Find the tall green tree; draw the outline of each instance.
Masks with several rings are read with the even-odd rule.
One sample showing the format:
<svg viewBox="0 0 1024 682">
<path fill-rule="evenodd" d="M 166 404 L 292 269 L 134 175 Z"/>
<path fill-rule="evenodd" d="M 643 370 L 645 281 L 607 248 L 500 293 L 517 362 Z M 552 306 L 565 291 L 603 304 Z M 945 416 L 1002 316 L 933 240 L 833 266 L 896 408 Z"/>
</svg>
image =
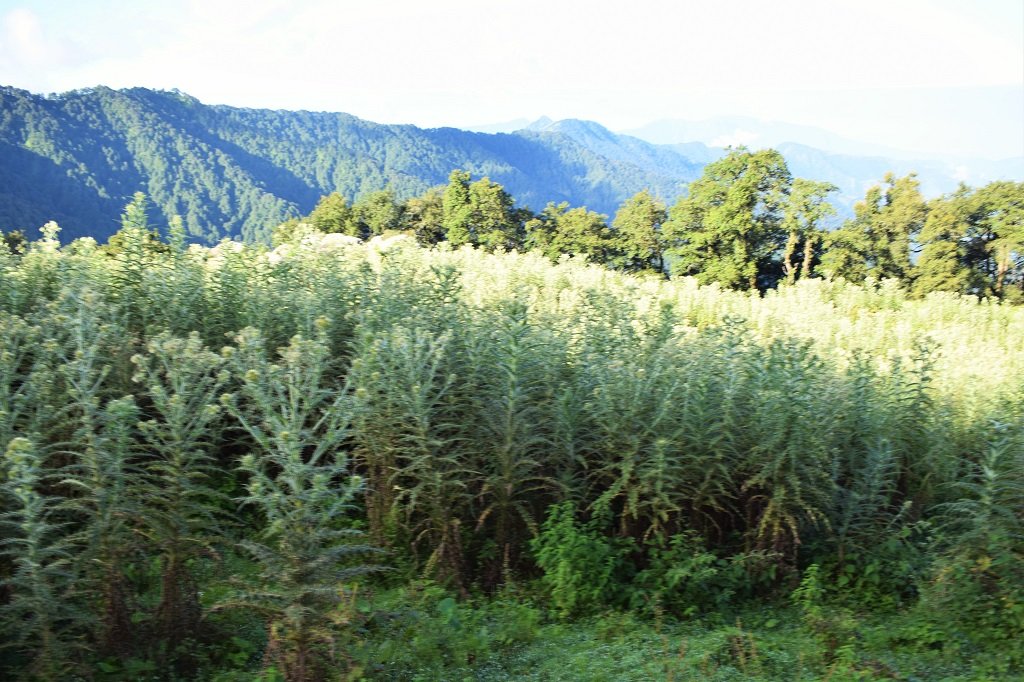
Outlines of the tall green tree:
<svg viewBox="0 0 1024 682">
<path fill-rule="evenodd" d="M 607 224 L 607 216 L 590 211 L 584 207 L 570 208 L 566 201 L 559 204 L 549 203 L 541 214 L 527 222 L 526 229 L 527 234 L 526 243 L 527 248 L 538 249 L 547 257 L 556 261 L 563 254 L 585 255 L 594 262 L 607 263 L 612 260 L 618 245 Z"/>
<path fill-rule="evenodd" d="M 638 271 L 651 270 L 661 273 L 665 271 L 664 253 L 666 244 L 660 229 L 667 218 L 667 210 L 663 203 L 651 195 L 649 191 L 643 190 L 624 202 L 619 208 L 612 223 L 618 242 L 618 247 L 622 255 L 622 266 L 629 271 Z"/>
<path fill-rule="evenodd" d="M 1024 299 L 1024 182 L 993 182 L 977 191 L 977 200 L 980 208 L 978 238 L 982 243 L 987 258 L 984 266 L 991 277 L 991 287 L 995 295 L 1001 298 Z"/>
<path fill-rule="evenodd" d="M 470 173 L 456 169 L 451 174 L 442 199 L 442 223 L 447 241 L 456 247 L 466 244 L 482 247 L 489 251 L 516 249 L 522 247 L 524 212 L 514 208 L 514 199 L 502 186 L 486 177 L 470 183 Z"/>
<path fill-rule="evenodd" d="M 842 277 L 850 281 L 859 282 L 870 276 L 878 280 L 892 278 L 908 286 L 914 276 L 911 258 L 911 245 L 923 227 L 927 216 L 927 204 L 919 189 L 919 183 L 914 172 L 897 179 L 893 173 L 887 173 L 882 184 L 868 189 L 864 200 L 855 205 L 855 216 L 828 237 L 821 267 L 830 277 Z"/>
<path fill-rule="evenodd" d="M 410 198 L 404 204 L 402 210 L 402 229 L 410 231 L 414 234 L 419 243 L 425 245 L 435 244 L 444 240 L 444 209 L 443 188 L 433 188 L 421 196 Z"/>
<path fill-rule="evenodd" d="M 773 257 L 784 245 L 784 235 L 781 225 L 791 184 L 791 175 L 781 154 L 769 149 L 752 152 L 740 146 L 721 159 L 706 166 L 701 177 L 689 185 L 689 193 L 671 209 L 663 231 L 670 244 L 667 253 L 671 260 L 672 274 L 695 276 L 702 284 L 717 283 L 732 289 L 756 288 L 769 271 Z"/>
<path fill-rule="evenodd" d="M 394 193 L 389 189 L 372 192 L 357 200 L 353 207 L 354 217 L 361 233 L 355 236 L 368 237 L 381 235 L 389 231 L 400 229 L 401 213 L 401 208 L 396 201 Z"/>
<path fill-rule="evenodd" d="M 962 185 L 954 194 L 932 200 L 929 204 L 928 217 L 917 240 L 921 246 L 913 288 L 915 295 L 922 296 L 932 291 L 968 292 L 972 287 L 972 270 L 969 264 L 969 253 L 973 250 L 969 234 L 972 230 L 971 210 L 972 198 L 969 188 Z"/>
<path fill-rule="evenodd" d="M 320 197 L 319 202 L 307 218 L 306 221 L 322 233 L 340 233 L 357 236 L 358 228 L 354 220 L 354 211 L 345 198 L 336 192 Z"/>
<path fill-rule="evenodd" d="M 472 211 L 469 188 L 470 182 L 470 173 L 458 169 L 452 171 L 449 177 L 449 182 L 444 191 L 442 199 L 442 222 L 446 240 L 454 247 L 475 243 L 471 228 L 471 217 Z"/>
<path fill-rule="evenodd" d="M 472 209 L 471 218 L 471 229 L 475 235 L 477 244 L 489 251 L 502 250 L 513 250 L 522 247 L 522 221 L 520 212 L 515 210 L 513 197 L 499 184 L 485 177 L 469 185 L 470 204 Z"/>
</svg>

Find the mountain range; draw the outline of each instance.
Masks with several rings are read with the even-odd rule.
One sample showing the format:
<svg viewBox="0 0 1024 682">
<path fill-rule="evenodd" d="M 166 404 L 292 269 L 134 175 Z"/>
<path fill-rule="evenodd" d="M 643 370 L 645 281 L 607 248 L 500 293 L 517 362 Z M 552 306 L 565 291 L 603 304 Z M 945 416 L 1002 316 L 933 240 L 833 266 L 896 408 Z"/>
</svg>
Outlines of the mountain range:
<svg viewBox="0 0 1024 682">
<path fill-rule="evenodd" d="M 924 196 L 933 197 L 954 190 L 961 181 L 975 187 L 999 179 L 1024 180 L 1024 155 L 997 160 L 959 156 L 938 151 L 926 154 L 893 148 L 844 137 L 817 127 L 734 116 L 724 116 L 700 121 L 672 120 L 657 121 L 624 133 L 658 144 L 676 146 L 685 143 L 685 153 L 696 160 L 701 144 L 712 154 L 721 154 L 723 146 L 744 144 L 752 148 L 772 147 L 782 152 L 792 173 L 796 176 L 831 182 L 839 188 L 834 200 L 841 214 L 849 214 L 854 202 L 863 197 L 866 190 L 890 171 L 899 176 L 916 171 Z"/>
<path fill-rule="evenodd" d="M 0 230 L 33 230 L 51 219 L 61 224 L 65 240 L 87 235 L 103 240 L 118 229 L 121 210 L 134 191 L 144 191 L 152 203 L 151 221 L 164 226 L 174 214 L 182 217 L 187 233 L 197 241 L 214 242 L 224 237 L 266 241 L 272 228 L 286 219 L 308 213 L 321 196 L 335 191 L 351 199 L 388 187 L 402 200 L 447 182 L 449 172 L 457 167 L 501 183 L 521 205 L 540 211 L 549 201 L 564 202 L 612 215 L 622 201 L 644 188 L 671 204 L 708 163 L 726 152 L 703 141 L 661 137 L 661 144 L 640 138 L 654 133 L 621 134 L 592 121 L 540 119 L 510 132 L 478 132 L 453 128 L 422 129 L 414 126 L 377 124 L 343 113 L 247 109 L 205 104 L 184 93 L 136 88 L 117 90 L 101 87 L 45 96 L 10 87 L 0 87 Z M 794 143 L 778 144 L 795 176 L 831 181 L 841 188 L 836 202 L 842 213 L 889 169 L 901 173 L 917 169 L 925 192 L 933 195 L 952 190 L 961 178 L 979 184 L 995 178 L 1024 179 L 1024 160 L 1012 160 L 971 177 L 961 167 L 940 161 L 908 161 L 836 153 Z"/>
</svg>

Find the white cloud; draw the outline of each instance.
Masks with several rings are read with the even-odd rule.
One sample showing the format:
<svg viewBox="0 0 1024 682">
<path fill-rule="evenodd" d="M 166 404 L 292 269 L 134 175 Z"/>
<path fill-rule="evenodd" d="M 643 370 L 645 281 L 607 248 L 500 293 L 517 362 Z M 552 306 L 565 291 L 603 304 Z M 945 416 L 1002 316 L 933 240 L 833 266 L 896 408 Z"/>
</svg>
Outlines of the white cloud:
<svg viewBox="0 0 1024 682">
<path fill-rule="evenodd" d="M 8 11 L 0 18 L 0 84 L 15 85 L 38 91 L 66 90 L 60 75 L 73 71 L 76 66 L 89 58 L 90 53 L 74 37 L 56 34 L 38 12 L 24 7 L 17 7 Z"/>
<path fill-rule="evenodd" d="M 5 41 L 5 52 L 16 57 L 26 63 L 40 63 L 46 60 L 47 54 L 38 17 L 31 10 L 24 8 L 16 8 L 5 15 L 3 21 L 3 30 Z"/>
<path fill-rule="evenodd" d="M 59 64 L 66 58 L 66 50 L 62 45 L 45 34 L 39 16 L 30 9 L 20 7 L 7 12 L 2 18 L 2 28 L 3 42 L 0 48 L 0 57 L 8 68 L 17 68 L 24 69 L 44 67 Z"/>
</svg>

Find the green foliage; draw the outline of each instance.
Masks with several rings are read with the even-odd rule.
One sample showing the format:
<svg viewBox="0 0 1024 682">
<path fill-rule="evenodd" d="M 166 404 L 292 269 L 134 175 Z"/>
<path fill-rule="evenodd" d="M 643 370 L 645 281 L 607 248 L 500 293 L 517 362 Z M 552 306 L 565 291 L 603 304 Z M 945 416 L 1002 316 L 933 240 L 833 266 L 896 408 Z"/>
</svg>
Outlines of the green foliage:
<svg viewBox="0 0 1024 682">
<path fill-rule="evenodd" d="M 586 523 L 578 521 L 575 505 L 569 501 L 550 506 L 539 536 L 529 541 L 538 565 L 544 572 L 541 581 L 549 591 L 554 605 L 562 617 L 595 611 L 615 602 L 618 596 L 620 573 L 628 546 L 614 542 L 603 533 L 608 525 L 607 513 L 597 512 Z"/>
<path fill-rule="evenodd" d="M 348 204 L 345 198 L 335 192 L 322 197 L 307 218 L 308 223 L 320 232 L 327 233 L 341 233 L 359 237 L 358 227 L 355 221 L 355 211 Z"/>
<path fill-rule="evenodd" d="M 423 195 L 407 199 L 402 208 L 402 228 L 412 232 L 419 244 L 426 245 L 440 243 L 445 237 L 444 225 L 443 188 L 433 188 Z"/>
<path fill-rule="evenodd" d="M 478 245 L 488 250 L 512 250 L 521 245 L 523 238 L 522 215 L 514 209 L 514 199 L 502 186 L 485 177 L 472 183 L 470 173 L 455 169 L 449 177 L 449 183 L 444 192 L 442 202 L 442 223 L 447 241 L 453 246 L 460 246 L 464 244 Z"/>
<path fill-rule="evenodd" d="M 806 278 L 812 276 L 815 259 L 824 232 L 820 223 L 826 218 L 835 214 L 835 208 L 826 201 L 828 195 L 838 189 L 830 184 L 797 178 L 793 180 L 781 227 L 788 233 L 782 256 L 782 273 L 787 283 L 792 284 L 797 277 Z"/>
<path fill-rule="evenodd" d="M 0 447 L 5 449 L 12 440 L 22 434 L 51 435 L 53 428 L 54 402 L 63 398 L 53 395 L 57 386 L 54 380 L 53 354 L 58 346 L 49 336 L 49 330 L 37 324 L 31 324 L 17 316 L 0 311 L 0 325 L 6 331 L 0 338 Z"/>
<path fill-rule="evenodd" d="M 908 286 L 913 278 L 913 267 L 911 261 L 911 244 L 924 225 L 928 212 L 928 207 L 919 190 L 919 184 L 913 173 L 901 178 L 888 173 L 881 184 L 869 189 L 864 200 L 855 205 L 855 217 L 829 236 L 821 268 L 831 277 L 842 277 L 855 282 L 861 282 L 869 276 L 879 280 L 889 278 L 895 279 Z"/>
<path fill-rule="evenodd" d="M 361 406 L 358 424 L 361 463 L 368 475 L 371 493 L 366 496 L 372 535 L 383 541 L 396 535 L 395 522 L 402 518 L 401 534 L 423 558 L 423 571 L 465 592 L 462 516 L 471 496 L 467 479 L 477 474 L 468 468 L 455 444 L 456 425 L 452 422 L 447 398 L 457 376 L 445 373 L 443 363 L 449 336 L 433 337 L 427 332 L 397 326 L 375 338 L 361 334 L 360 352 L 351 369 L 355 396 Z"/>
<path fill-rule="evenodd" d="M 827 512 L 832 498 L 832 452 L 828 430 L 821 427 L 836 418 L 818 401 L 827 399 L 826 369 L 806 344 L 777 338 L 750 369 L 750 382 L 744 387 L 757 397 L 750 416 L 748 436 L 751 443 L 743 467 L 747 473 L 740 487 L 749 516 L 756 521 L 748 530 L 758 548 L 770 550 L 792 560 L 805 528 L 828 526 Z"/>
<path fill-rule="evenodd" d="M 195 332 L 187 339 L 176 338 L 164 333 L 156 336 L 147 344 L 147 354 L 134 356 L 132 360 L 136 368 L 135 380 L 150 403 L 150 418 L 139 423 L 146 449 L 153 456 L 144 462 L 146 480 L 140 491 L 145 497 L 140 531 L 161 560 L 160 599 L 153 618 L 153 626 L 168 654 L 174 656 L 184 637 L 200 634 L 202 613 L 196 581 L 189 567 L 197 558 L 213 553 L 213 545 L 222 539 L 225 501 L 213 486 L 218 474 L 212 450 L 219 434 L 221 411 L 217 401 L 228 376 L 221 356 L 205 349 Z"/>
<path fill-rule="evenodd" d="M 469 189 L 470 173 L 459 170 L 452 170 L 443 194 L 442 209 L 442 225 L 445 231 L 445 238 L 451 245 L 456 247 L 473 242 L 473 237 L 470 227 L 470 223 L 472 210 Z"/>
<path fill-rule="evenodd" d="M 394 193 L 389 190 L 380 190 L 368 194 L 357 201 L 352 207 L 353 220 L 358 229 L 358 233 L 354 231 L 346 231 L 347 234 L 363 237 L 382 235 L 399 228 L 401 223 L 401 208 L 396 202 Z"/>
<path fill-rule="evenodd" d="M 969 231 L 971 262 L 976 272 L 982 276 L 985 283 L 996 296 L 1019 302 L 1024 298 L 1024 208 L 1024 183 L 995 182 L 977 190 L 971 206 L 974 220 Z"/>
<path fill-rule="evenodd" d="M 648 186 L 668 195 L 694 176 L 694 165 L 683 154 L 662 150 L 658 155 L 664 169 L 650 168 L 649 153 L 629 145 L 603 154 L 565 135 L 538 135 L 531 132 L 487 136 L 451 128 L 421 129 L 406 125 L 379 125 L 341 113 L 273 111 L 206 105 L 182 93 L 135 88 L 116 91 L 102 86 L 49 97 L 4 86 L 0 91 L 0 141 L 6 146 L 0 161 L 0 183 L 5 189 L 0 209 L 0 229 L 33 229 L 51 219 L 62 222 L 70 239 L 88 236 L 104 241 L 114 230 L 125 199 L 142 190 L 151 198 L 155 221 L 163 225 L 179 214 L 189 239 L 212 245 L 225 238 L 269 243 L 274 226 L 311 211 L 321 197 L 336 193 L 351 205 L 358 199 L 389 188 L 402 201 L 446 182 L 452 168 L 466 168 L 508 187 L 522 202 L 537 206 L 567 199 L 609 213 L 620 201 Z"/>
<path fill-rule="evenodd" d="M 798 588 L 791 594 L 791 599 L 801 610 L 804 623 L 819 641 L 822 647 L 825 661 L 830 663 L 836 660 L 840 653 L 850 642 L 854 635 L 852 617 L 844 610 L 826 602 L 826 591 L 820 579 L 820 567 L 816 564 L 811 564 L 805 571 Z"/>
<path fill-rule="evenodd" d="M 649 541 L 646 550 L 647 565 L 637 573 L 630 587 L 630 603 L 634 608 L 672 615 L 678 619 L 718 609 L 725 609 L 739 597 L 748 596 L 755 581 L 754 571 L 750 569 L 756 562 L 771 558 L 763 555 L 737 555 L 723 560 L 706 548 L 694 532 L 690 531 L 665 539 L 660 537 Z"/>
<path fill-rule="evenodd" d="M 545 455 L 551 442 L 544 427 L 544 419 L 550 404 L 547 387 L 557 370 L 558 347 L 554 339 L 531 325 L 527 306 L 514 300 L 494 323 L 487 354 L 475 355 L 474 362 L 490 370 L 483 372 L 476 390 L 482 418 L 476 438 L 481 478 L 476 504 L 479 510 L 475 530 L 483 531 L 497 549 L 496 565 L 500 563 L 503 581 L 512 577 L 506 574 L 512 567 L 527 535 L 535 535 L 537 530 L 536 516 L 542 504 L 553 497 L 559 486 L 549 475 Z"/>
<path fill-rule="evenodd" d="M 622 254 L 624 268 L 628 271 L 641 271 L 652 270 L 660 274 L 665 272 L 665 257 L 666 241 L 662 233 L 662 227 L 668 216 L 665 206 L 645 189 L 623 202 L 619 208 L 612 223 L 619 243 L 617 248 Z"/>
<path fill-rule="evenodd" d="M 792 180 L 783 157 L 774 150 L 749 151 L 741 147 L 705 167 L 702 176 L 690 185 L 688 194 L 671 209 L 663 231 L 670 245 L 667 252 L 671 259 L 673 274 L 694 276 L 703 284 L 715 282 L 732 289 L 757 288 L 761 280 L 768 276 L 771 258 L 783 247 L 782 219 Z"/>
<path fill-rule="evenodd" d="M 365 670 L 374 671 L 376 679 L 433 679 L 463 675 L 489 660 L 500 659 L 518 648 L 533 642 L 540 628 L 541 611 L 517 594 L 500 594 L 488 602 L 460 602 L 434 584 L 414 583 L 406 590 L 389 598 L 398 600 L 396 605 L 382 614 L 372 615 L 364 627 L 372 636 L 357 655 Z"/>
<path fill-rule="evenodd" d="M 526 224 L 526 248 L 539 250 L 555 262 L 564 254 L 585 256 L 594 262 L 609 263 L 616 259 L 616 245 L 611 231 L 607 225 L 607 216 L 589 211 L 584 208 L 569 208 L 567 201 L 557 205 L 550 202 L 541 214 Z"/>
<path fill-rule="evenodd" d="M 924 295 L 931 291 L 950 291 L 967 293 L 977 282 L 973 280 L 968 256 L 973 249 L 967 240 L 970 220 L 966 187 L 952 196 L 930 201 L 928 217 L 917 239 L 922 245 L 916 269 L 916 275 L 913 288 L 918 295 Z"/>
<path fill-rule="evenodd" d="M 77 628 L 83 624 L 83 617 L 68 598 L 74 585 L 73 548 L 55 518 L 57 499 L 44 493 L 42 479 L 45 473 L 37 448 L 30 440 L 18 437 L 8 442 L 3 457 L 3 483 L 0 489 L 3 495 L 5 512 L 0 517 L 4 530 L 0 556 L 10 561 L 13 570 L 0 584 L 10 595 L 0 610 L 5 637 L 4 648 L 14 648 L 23 658 L 20 678 L 36 680 L 60 679 L 71 673 L 75 662 Z"/>
<path fill-rule="evenodd" d="M 0 232 L 0 242 L 8 253 L 21 253 L 26 247 L 29 241 L 22 230 L 12 230 L 5 232 Z"/>
<path fill-rule="evenodd" d="M 351 398 L 346 391 L 333 391 L 326 383 L 329 351 L 323 340 L 308 340 L 296 335 L 280 353 L 280 362 L 271 362 L 259 331 L 245 328 L 236 338 L 237 349 L 228 347 L 227 354 L 242 383 L 240 395 L 223 394 L 220 401 L 253 440 L 253 452 L 242 457 L 238 467 L 248 478 L 242 504 L 253 508 L 265 521 L 264 529 L 255 537 L 240 544 L 260 565 L 258 584 L 254 588 L 241 587 L 233 603 L 260 611 L 267 620 L 269 635 L 266 662 L 277 667 L 286 680 L 322 679 L 329 667 L 338 665 L 342 652 L 337 650 L 338 630 L 343 623 L 347 584 L 373 567 L 352 563 L 352 559 L 371 551 L 370 546 L 352 541 L 360 532 L 339 522 L 352 508 L 362 482 L 350 474 L 346 453 L 339 447 L 347 436 L 352 416 Z M 317 327 L 323 332 L 329 321 L 321 318 Z"/>
<path fill-rule="evenodd" d="M 893 280 L 865 286 L 805 277 L 759 296 L 681 278 L 635 277 L 570 258 L 553 265 L 544 254 L 420 247 L 407 235 L 359 242 L 311 232 L 272 251 L 235 242 L 187 247 L 180 233 L 160 249 L 129 241 L 118 254 L 84 240 L 61 248 L 53 225 L 21 254 L 0 253 L 0 448 L 31 455 L 31 471 L 5 460 L 0 496 L 3 639 L 26 645 L 0 653 L 0 672 L 10 678 L 30 668 L 40 633 L 52 632 L 54 664 L 118 680 L 140 675 L 184 679 L 383 677 L 515 676 L 524 664 L 563 677 L 727 679 L 1013 676 L 1022 663 L 1005 653 L 1020 630 L 1020 471 L 1024 316 L 1005 302 L 940 292 L 913 298 Z M 398 570 L 371 577 L 364 527 Z M 425 576 L 441 584 L 388 601 L 379 590 Z M 54 597 L 52 623 L 32 619 L 33 585 Z M 777 602 L 802 576 L 803 621 Z M 633 662 L 596 670 L 599 652 Z M 770 608 L 742 627 L 732 617 Z M 42 518 L 31 543 L 22 521 Z M 616 607 L 627 611 L 584 621 Z"/>
<path fill-rule="evenodd" d="M 57 473 L 60 486 L 69 493 L 60 506 L 75 522 L 69 538 L 77 548 L 75 566 L 79 592 L 90 606 L 103 614 L 93 625 L 92 638 L 103 654 L 127 658 L 135 647 L 126 582 L 127 561 L 135 549 L 130 521 L 136 508 L 131 478 L 134 474 L 135 428 L 138 421 L 138 409 L 132 396 L 111 399 L 108 384 L 111 380 L 115 325 L 104 321 L 104 307 L 92 291 L 67 300 L 72 315 L 65 318 L 69 326 L 68 337 L 56 354 L 62 364 L 58 373 L 63 382 L 66 396 L 62 423 L 69 432 L 64 454 L 66 463 Z"/>
<path fill-rule="evenodd" d="M 963 637 L 973 645 L 991 653 L 988 663 L 997 671 L 1004 673 L 1021 667 L 1024 661 L 1016 644 L 1024 635 L 1024 524 L 1020 511 L 1024 506 L 1024 441 L 1019 427 L 1000 426 L 980 461 L 972 465 L 969 475 L 953 484 L 956 499 L 939 505 L 943 551 L 931 581 L 925 589 L 921 605 L 923 613 L 943 614 L 942 619 L 929 619 L 953 641 Z"/>
</svg>

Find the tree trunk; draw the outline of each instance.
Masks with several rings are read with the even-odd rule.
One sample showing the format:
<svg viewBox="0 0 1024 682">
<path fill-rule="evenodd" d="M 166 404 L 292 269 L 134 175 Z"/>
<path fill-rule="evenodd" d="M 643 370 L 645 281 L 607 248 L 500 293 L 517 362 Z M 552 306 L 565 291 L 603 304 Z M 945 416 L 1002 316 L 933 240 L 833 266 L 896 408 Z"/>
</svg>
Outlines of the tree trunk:
<svg viewBox="0 0 1024 682">
<path fill-rule="evenodd" d="M 783 262 L 783 269 L 787 284 L 793 284 L 796 277 L 796 271 L 792 261 L 798 242 L 798 235 L 794 232 L 790 232 L 785 246 Z"/>
<path fill-rule="evenodd" d="M 800 279 L 806 279 L 812 277 L 812 268 L 813 250 L 816 237 L 812 234 L 809 234 L 806 238 L 804 244 L 804 251 L 800 274 Z"/>
</svg>

